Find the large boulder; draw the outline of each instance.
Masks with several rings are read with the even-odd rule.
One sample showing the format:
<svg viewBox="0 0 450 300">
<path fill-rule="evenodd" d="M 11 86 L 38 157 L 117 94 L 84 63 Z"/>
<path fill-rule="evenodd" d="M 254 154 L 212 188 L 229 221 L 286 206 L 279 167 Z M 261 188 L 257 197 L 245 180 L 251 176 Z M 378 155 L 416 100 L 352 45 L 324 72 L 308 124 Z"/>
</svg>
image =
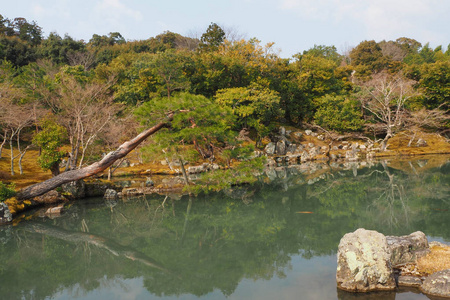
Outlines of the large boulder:
<svg viewBox="0 0 450 300">
<path fill-rule="evenodd" d="M 424 233 L 420 231 L 418 231 L 406 236 L 386 236 L 387 241 L 391 254 L 391 263 L 393 267 L 404 264 L 409 263 L 413 263 L 419 258 L 425 255 L 429 252 L 429 248 L 428 241 Z"/>
<path fill-rule="evenodd" d="M 84 181 L 82 180 L 76 180 L 78 181 L 74 181 L 63 184 L 61 187 L 64 193 L 65 194 L 63 195 L 72 200 L 85 198 L 86 192 L 86 186 Z"/>
<path fill-rule="evenodd" d="M 99 181 L 97 182 L 87 182 L 85 185 L 85 197 L 103 197 L 107 189 L 113 189 L 117 191 L 120 189 L 113 184 L 108 182 L 103 182 Z"/>
<path fill-rule="evenodd" d="M 396 287 L 394 276 L 390 261 L 391 256 L 386 238 L 383 234 L 373 231 L 363 229 L 359 229 L 352 233 L 345 234 L 339 244 L 337 257 L 338 263 L 336 277 L 338 288 L 349 291 L 358 292 L 365 292 L 379 290 L 394 290 Z"/>
<path fill-rule="evenodd" d="M 425 279 L 421 287 L 422 292 L 429 295 L 441 297 L 450 297 L 450 269 L 446 269 L 432 274 Z"/>
</svg>

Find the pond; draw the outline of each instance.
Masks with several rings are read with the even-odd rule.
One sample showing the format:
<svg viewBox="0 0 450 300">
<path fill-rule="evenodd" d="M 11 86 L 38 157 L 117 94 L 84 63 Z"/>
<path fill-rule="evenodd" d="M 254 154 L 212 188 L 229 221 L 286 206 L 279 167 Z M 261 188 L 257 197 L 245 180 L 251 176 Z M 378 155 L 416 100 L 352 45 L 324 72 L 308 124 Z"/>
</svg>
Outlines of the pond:
<svg viewBox="0 0 450 300">
<path fill-rule="evenodd" d="M 60 217 L 54 219 L 33 217 L 14 226 L 0 227 L 0 296 L 4 299 L 429 299 L 418 291 L 403 289 L 392 293 L 356 295 L 336 290 L 336 248 L 342 236 L 361 227 L 379 231 L 386 235 L 405 235 L 418 230 L 425 232 L 429 240 L 450 243 L 450 159 L 438 161 L 431 158 L 409 161 L 383 161 L 362 166 L 356 163 L 333 166 L 323 163 L 312 170 L 299 166 L 282 167 L 266 172 L 256 184 L 196 197 L 173 195 L 156 195 L 109 201 L 101 199 L 87 199 L 71 203 Z"/>
</svg>

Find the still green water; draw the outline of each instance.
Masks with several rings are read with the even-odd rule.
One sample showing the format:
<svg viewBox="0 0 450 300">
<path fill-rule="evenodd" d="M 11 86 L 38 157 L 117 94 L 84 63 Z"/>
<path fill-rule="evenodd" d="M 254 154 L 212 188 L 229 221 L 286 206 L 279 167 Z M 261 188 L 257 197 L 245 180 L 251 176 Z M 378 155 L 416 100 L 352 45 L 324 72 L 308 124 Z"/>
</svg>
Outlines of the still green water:
<svg viewBox="0 0 450 300">
<path fill-rule="evenodd" d="M 426 159 L 411 161 L 378 163 L 362 168 L 353 163 L 339 166 L 317 165 L 311 169 L 300 166 L 275 169 L 262 176 L 257 184 L 193 198 L 170 195 L 158 195 L 114 201 L 99 199 L 88 199 L 72 203 L 59 218 L 33 218 L 12 226 L 0 228 L 0 299 L 356 299 L 429 299 L 415 290 L 403 290 L 393 293 L 358 295 L 337 291 L 335 279 L 337 246 L 342 236 L 361 227 L 378 231 L 388 235 L 404 235 L 419 230 L 425 232 L 429 239 L 450 243 L 450 164 L 448 158 L 439 163 Z"/>
</svg>

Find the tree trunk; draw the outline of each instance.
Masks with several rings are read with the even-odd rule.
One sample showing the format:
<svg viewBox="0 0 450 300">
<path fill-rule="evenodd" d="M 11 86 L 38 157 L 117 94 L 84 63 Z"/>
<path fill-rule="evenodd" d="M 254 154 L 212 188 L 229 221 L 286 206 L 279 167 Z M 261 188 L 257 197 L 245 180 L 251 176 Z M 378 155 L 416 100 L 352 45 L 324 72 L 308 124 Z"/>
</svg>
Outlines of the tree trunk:
<svg viewBox="0 0 450 300">
<path fill-rule="evenodd" d="M 168 125 L 168 122 L 172 120 L 174 114 L 170 114 L 167 118 L 167 120 L 156 125 L 146 130 L 131 140 L 124 143 L 115 150 L 109 153 L 101 160 L 81 169 L 68 171 L 44 181 L 25 188 L 19 191 L 16 196 L 17 199 L 22 200 L 28 199 L 39 196 L 65 183 L 78 180 L 92 176 L 103 171 L 113 164 L 115 161 L 124 157 L 148 137 Z"/>
<path fill-rule="evenodd" d="M 10 139 L 9 143 L 10 145 L 10 159 L 11 171 L 11 175 L 13 176 L 15 175 L 14 168 L 14 161 L 15 157 L 14 156 L 13 143 L 12 138 L 13 140 L 13 136 L 11 136 Z"/>
<path fill-rule="evenodd" d="M 5 129 L 5 134 L 3 138 L 3 141 L 0 145 L 0 158 L 2 158 L 2 151 L 5 144 L 7 140 L 7 132 Z"/>
<path fill-rule="evenodd" d="M 19 169 L 21 176 L 23 173 L 22 160 L 30 146 L 28 146 L 24 149 L 25 150 L 20 152 L 19 163 Z"/>
</svg>

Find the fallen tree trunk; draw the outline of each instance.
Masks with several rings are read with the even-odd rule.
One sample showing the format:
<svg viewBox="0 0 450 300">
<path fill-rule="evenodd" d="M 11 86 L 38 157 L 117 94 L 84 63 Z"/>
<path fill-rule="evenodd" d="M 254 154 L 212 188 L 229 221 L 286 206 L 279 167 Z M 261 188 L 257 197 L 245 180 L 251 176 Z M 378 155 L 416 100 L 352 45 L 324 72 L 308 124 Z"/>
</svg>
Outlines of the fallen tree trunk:
<svg viewBox="0 0 450 300">
<path fill-rule="evenodd" d="M 21 190 L 17 193 L 16 198 L 19 200 L 23 200 L 33 198 L 44 194 L 65 183 L 78 180 L 92 176 L 103 171 L 113 164 L 115 161 L 124 157 L 134 149 L 148 137 L 163 128 L 168 126 L 173 117 L 173 114 L 169 114 L 166 120 L 144 131 L 131 140 L 126 142 L 119 146 L 116 150 L 109 153 L 101 160 L 81 169 L 73 170 L 62 173 L 43 182 L 32 185 Z"/>
</svg>

